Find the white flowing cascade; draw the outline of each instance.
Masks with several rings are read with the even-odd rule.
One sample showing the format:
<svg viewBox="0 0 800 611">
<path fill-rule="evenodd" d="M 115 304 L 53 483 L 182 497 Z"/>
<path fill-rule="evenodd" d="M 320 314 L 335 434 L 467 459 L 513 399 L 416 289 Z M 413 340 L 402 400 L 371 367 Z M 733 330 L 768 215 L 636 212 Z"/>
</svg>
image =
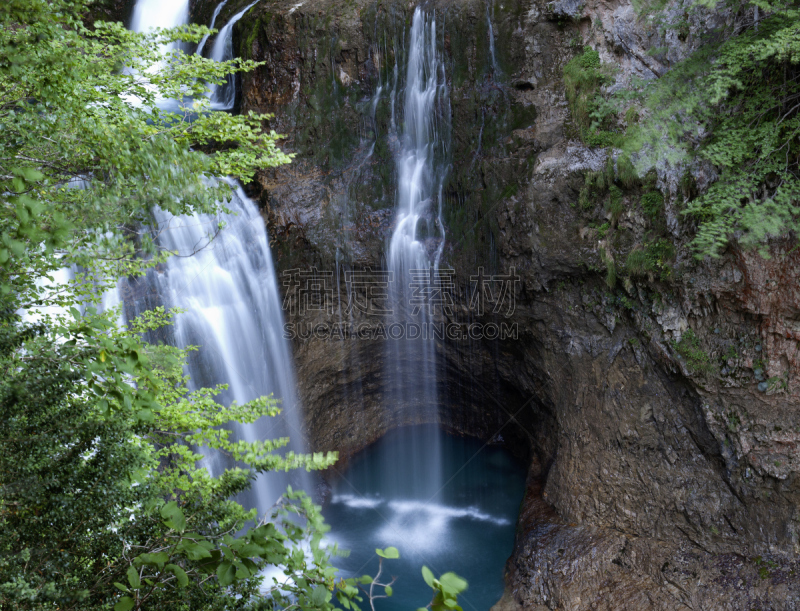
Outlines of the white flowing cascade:
<svg viewBox="0 0 800 611">
<path fill-rule="evenodd" d="M 165 270 L 148 274 L 148 281 L 157 294 L 155 299 L 148 297 L 130 307 L 135 313 L 159 303 L 186 310 L 175 319 L 173 340 L 178 347 L 198 346 L 199 350 L 191 355 L 187 367 L 191 389 L 227 384 L 229 388 L 218 398 L 223 404 L 242 403 L 270 394 L 280 401 L 281 415 L 276 418 L 263 418 L 254 424 L 234 426 L 234 438 L 251 441 L 290 437 L 289 450 L 299 453 L 305 452 L 291 353 L 283 334 L 283 318 L 279 293 L 264 222 L 255 205 L 233 181 L 227 180 L 235 191 L 227 207 L 235 213 L 215 217 L 200 215 L 175 217 L 160 210 L 154 211 L 160 245 L 178 254 L 169 258 Z M 188 0 L 138 0 L 134 9 L 133 30 L 142 32 L 154 27 L 175 27 L 188 22 Z M 290 483 L 297 488 L 310 489 L 310 477 L 304 471 L 290 474 L 262 473 L 240 500 L 248 507 L 256 507 L 260 515 L 267 511 Z M 232 465 L 217 453 L 208 453 L 207 464 L 213 475 Z M 231 33 L 232 25 L 245 13 L 245 8 L 219 33 L 214 49 Z"/>
<path fill-rule="evenodd" d="M 389 269 L 401 271 L 427 268 L 432 264 L 437 267 L 444 245 L 445 239 L 441 205 L 442 173 L 437 166 L 436 153 L 440 143 L 440 135 L 437 123 L 436 103 L 447 100 L 447 91 L 444 76 L 444 66 L 439 57 L 436 46 L 436 21 L 417 8 L 413 18 L 406 80 L 403 123 L 404 129 L 401 138 L 401 149 L 396 160 L 398 173 L 397 217 L 395 230 L 390 240 L 389 253 Z M 429 253 L 428 246 L 431 241 L 436 243 L 435 252 Z"/>
<path fill-rule="evenodd" d="M 188 23 L 189 17 L 189 0 L 137 0 L 134 6 L 131 22 L 131 30 L 138 33 L 145 33 L 158 28 L 174 28 Z M 168 110 L 177 111 L 179 107 L 178 101 L 174 100 L 159 99 L 157 105 L 161 108 Z M 165 65 L 163 60 L 146 69 L 146 73 L 156 73 Z M 179 46 L 174 42 L 161 47 L 162 56 Z M 132 105 L 137 106 L 141 105 L 141 98 L 132 96 L 125 99 Z M 129 68 L 125 70 L 132 72 Z"/>
<path fill-rule="evenodd" d="M 416 311 L 409 304 L 414 292 L 406 290 L 411 282 L 423 287 L 423 295 L 436 272 L 445 241 L 442 213 L 442 188 L 445 170 L 440 158 L 446 147 L 449 134 L 441 119 L 450 113 L 440 111 L 449 105 L 443 64 L 437 51 L 436 19 L 417 8 L 413 17 L 410 38 L 399 149 L 396 158 L 398 180 L 396 225 L 388 248 L 388 267 L 394 276 L 389 292 L 394 315 L 391 324 L 418 325 L 423 329 L 432 322 L 437 312 L 424 305 Z M 419 338 L 388 341 L 387 366 L 388 398 L 410 414 L 418 422 L 438 423 L 437 355 L 435 341 Z M 418 464 L 414 470 L 424 476 L 399 488 L 412 492 L 414 498 L 427 500 L 439 495 L 441 484 L 441 461 L 435 459 L 432 464 Z M 438 432 L 431 428 L 422 438 L 409 434 L 406 442 L 411 447 L 438 448 L 441 444 Z M 383 467 L 391 471 L 392 464 Z"/>
<path fill-rule="evenodd" d="M 234 15 L 226 25 L 217 34 L 210 53 L 210 58 L 218 62 L 227 61 L 234 58 L 233 47 L 233 27 L 251 7 L 259 1 L 256 0 Z M 219 85 L 209 84 L 209 93 L 212 109 L 217 110 L 229 110 L 234 107 L 236 94 L 235 79 L 233 74 L 227 74 L 225 83 Z"/>
<path fill-rule="evenodd" d="M 291 354 L 283 333 L 282 305 L 263 219 L 255 205 L 233 181 L 228 181 L 234 188 L 234 194 L 227 206 L 234 213 L 217 216 L 201 215 L 175 217 L 160 210 L 155 211 L 160 245 L 177 254 L 168 259 L 166 273 L 156 274 L 158 293 L 165 305 L 185 309 L 175 319 L 175 341 L 178 346 L 199 346 L 199 351 L 189 358 L 188 371 L 192 388 L 229 384 L 220 399 L 224 404 L 243 403 L 271 393 L 280 401 L 282 412 L 278 418 L 264 418 L 253 424 L 233 426 L 235 437 L 249 442 L 286 436 L 291 438 L 290 450 L 304 452 L 300 418 Z M 290 483 L 307 489 L 306 473 L 294 473 L 292 480 L 284 474 L 261 474 L 242 501 L 262 513 L 270 507 Z M 230 464 L 217 453 L 208 456 L 210 471 L 217 473 Z"/>
<path fill-rule="evenodd" d="M 222 0 L 217 6 L 214 11 L 209 25 L 210 30 L 214 28 L 216 20 L 221 10 L 226 4 L 227 0 Z M 197 55 L 201 55 L 205 45 L 209 37 L 209 34 L 205 34 L 202 38 L 195 52 Z"/>
<path fill-rule="evenodd" d="M 487 4 L 486 11 L 488 31 L 490 55 L 492 70 L 492 76 L 495 80 L 501 73 L 500 69 L 497 63 L 496 56 L 495 40 L 492 21 L 491 22 L 490 4 Z"/>
<path fill-rule="evenodd" d="M 189 0 L 138 0 L 134 7 L 131 22 L 131 30 L 135 32 L 145 32 L 153 28 L 171 28 L 187 23 L 189 16 Z"/>
</svg>

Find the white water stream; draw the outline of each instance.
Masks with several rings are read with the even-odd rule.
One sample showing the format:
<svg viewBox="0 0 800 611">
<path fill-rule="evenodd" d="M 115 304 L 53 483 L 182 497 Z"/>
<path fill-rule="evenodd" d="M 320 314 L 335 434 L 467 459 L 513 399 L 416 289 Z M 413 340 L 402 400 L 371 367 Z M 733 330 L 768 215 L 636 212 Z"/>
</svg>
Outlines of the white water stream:
<svg viewBox="0 0 800 611">
<path fill-rule="evenodd" d="M 278 418 L 263 418 L 254 424 L 233 426 L 236 438 L 251 441 L 290 437 L 290 451 L 305 452 L 291 354 L 283 333 L 281 301 L 264 222 L 256 206 L 235 182 L 228 180 L 234 192 L 227 206 L 233 213 L 216 216 L 199 215 L 175 217 L 160 210 L 154 210 L 159 245 L 177 254 L 170 257 L 165 268 L 148 274 L 149 291 L 130 308 L 135 313 L 159 303 L 186 310 L 176 317 L 172 341 L 180 347 L 198 346 L 199 350 L 190 356 L 187 367 L 191 388 L 228 384 L 228 389 L 218 399 L 226 405 L 234 401 L 243 403 L 271 393 L 279 401 L 283 412 Z M 133 26 L 139 32 L 153 27 L 176 27 L 188 21 L 188 0 L 138 0 L 134 12 Z M 309 490 L 310 479 L 306 473 L 295 472 L 290 475 L 274 473 L 261 474 L 241 500 L 247 507 L 257 507 L 260 514 L 267 511 L 289 484 Z M 232 18 L 217 36 L 211 58 L 232 58 L 231 40 L 232 25 L 245 13 L 246 8 Z M 216 453 L 210 453 L 207 460 L 213 474 L 231 464 Z"/>
<path fill-rule="evenodd" d="M 221 10 L 226 4 L 227 0 L 222 0 L 216 7 L 212 15 L 211 22 L 210 20 L 209 28 L 212 29 L 215 27 L 216 20 Z M 201 55 L 205 45 L 210 35 L 206 34 L 202 38 L 195 52 L 197 55 Z"/>
<path fill-rule="evenodd" d="M 290 450 L 304 452 L 300 413 L 290 350 L 283 336 L 282 304 L 263 219 L 256 206 L 233 181 L 229 181 L 236 191 L 227 206 L 234 213 L 217 216 L 200 215 L 175 217 L 161 211 L 155 213 L 160 245 L 176 253 L 168 259 L 166 272 L 155 274 L 155 283 L 160 298 L 165 305 L 185 309 L 175 320 L 175 343 L 179 346 L 200 346 L 199 352 L 189 358 L 188 370 L 193 388 L 228 384 L 229 388 L 219 399 L 224 405 L 233 402 L 243 403 L 271 393 L 281 401 L 282 413 L 278 418 L 263 418 L 254 424 L 234 426 L 235 436 L 248 442 L 287 436 L 291 439 Z M 309 489 L 304 473 L 295 473 L 292 480 L 284 474 L 271 473 L 259 476 L 244 500 L 248 506 L 256 506 L 262 512 L 269 508 L 289 484 Z M 209 461 L 212 473 L 216 473 L 229 464 L 217 454 L 210 454 Z M 226 226 L 212 239 L 222 221 Z"/>
<path fill-rule="evenodd" d="M 443 159 L 449 140 L 447 125 L 442 119 L 449 117 L 449 102 L 443 64 L 437 49 L 437 19 L 417 7 L 413 17 L 409 43 L 399 149 L 396 158 L 398 180 L 396 224 L 388 247 L 388 267 L 394 278 L 389 294 L 394 313 L 392 323 L 419 326 L 424 329 L 442 314 L 442 303 L 431 303 L 428 298 L 435 297 L 439 262 L 445 243 L 445 234 L 442 216 L 442 188 L 446 170 Z M 437 378 L 437 352 L 435 341 L 422 336 L 417 339 L 404 339 L 388 342 L 386 361 L 389 401 L 410 412 L 416 422 L 438 423 L 439 397 Z M 417 481 L 408 490 L 413 490 L 416 499 L 428 500 L 439 496 L 442 481 L 440 459 L 416 465 Z M 424 438 L 411 437 L 405 441 L 411 447 L 438 448 L 441 442 L 437 429 L 424 429 Z M 384 468 L 391 470 L 393 465 L 387 464 Z M 411 456 L 422 456 L 418 451 Z"/>
<path fill-rule="evenodd" d="M 214 44 L 210 52 L 210 58 L 219 62 L 234 59 L 233 46 L 233 27 L 251 7 L 259 1 L 255 0 L 231 18 L 229 22 L 222 28 L 216 36 Z M 229 110 L 234 108 L 236 92 L 235 78 L 233 74 L 228 74 L 223 85 L 209 84 L 209 93 L 212 109 L 217 110 Z"/>
<path fill-rule="evenodd" d="M 145 32 L 153 28 L 170 28 L 186 24 L 189 17 L 189 0 L 137 0 L 133 10 L 131 22 L 131 30 L 138 32 Z"/>
</svg>

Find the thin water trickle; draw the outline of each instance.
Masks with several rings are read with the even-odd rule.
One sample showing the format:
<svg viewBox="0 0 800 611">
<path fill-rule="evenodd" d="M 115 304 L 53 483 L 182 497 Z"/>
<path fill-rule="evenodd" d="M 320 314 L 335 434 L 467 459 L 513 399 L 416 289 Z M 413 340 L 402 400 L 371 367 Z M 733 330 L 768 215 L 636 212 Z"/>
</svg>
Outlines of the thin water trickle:
<svg viewBox="0 0 800 611">
<path fill-rule="evenodd" d="M 235 14 L 216 36 L 214 44 L 210 52 L 210 58 L 218 62 L 227 61 L 234 58 L 233 47 L 233 26 L 259 1 L 256 0 Z M 213 110 L 229 110 L 234 107 L 236 94 L 235 78 L 234 74 L 228 74 L 224 83 L 219 85 L 215 84 L 209 84 L 209 96 Z"/>
<path fill-rule="evenodd" d="M 220 12 L 225 5 L 228 0 L 222 0 L 216 7 L 213 13 L 209 26 L 210 29 L 214 29 L 216 20 Z M 206 33 L 202 38 L 195 52 L 196 55 L 201 55 L 205 45 L 210 35 Z"/>
<path fill-rule="evenodd" d="M 492 21 L 491 20 L 491 15 L 490 6 L 493 10 L 491 3 L 487 3 L 486 10 L 487 23 L 488 27 L 489 45 L 491 64 L 493 78 L 495 79 L 499 76 L 501 72 L 496 59 L 495 40 Z"/>
</svg>

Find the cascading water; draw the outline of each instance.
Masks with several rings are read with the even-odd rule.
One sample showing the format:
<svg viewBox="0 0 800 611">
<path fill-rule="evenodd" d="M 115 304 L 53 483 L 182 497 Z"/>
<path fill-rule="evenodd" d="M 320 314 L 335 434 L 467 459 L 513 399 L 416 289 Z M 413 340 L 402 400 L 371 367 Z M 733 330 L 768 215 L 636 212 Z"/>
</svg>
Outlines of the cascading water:
<svg viewBox="0 0 800 611">
<path fill-rule="evenodd" d="M 227 2 L 227 0 L 222 0 L 217 6 L 214 11 L 209 26 L 210 30 L 214 28 L 216 20 L 221 10 Z M 205 45 L 209 37 L 209 34 L 205 34 L 202 38 L 195 52 L 197 55 L 201 55 Z"/>
<path fill-rule="evenodd" d="M 458 600 L 464 609 L 488 609 L 503 592 L 502 566 L 513 545 L 515 515 L 524 485 L 524 473 L 504 450 L 484 446 L 476 440 L 454 439 L 440 430 L 437 351 L 431 332 L 449 306 L 447 270 L 439 268 L 445 242 L 442 208 L 444 182 L 448 169 L 450 110 L 444 67 L 438 49 L 442 43 L 435 16 L 416 9 L 409 37 L 404 95 L 398 109 L 394 104 L 395 87 L 391 87 L 392 125 L 400 144 L 395 156 L 398 182 L 396 224 L 387 252 L 388 269 L 394 276 L 388 296 L 393 310 L 386 327 L 421 329 L 419 338 L 393 339 L 390 331 L 386 356 L 384 402 L 395 410 L 396 423 L 423 422 L 427 424 L 396 428 L 353 460 L 341 478 L 333 483 L 333 494 L 324 514 L 333 527 L 330 535 L 341 547 L 353 550 L 349 558 L 337 562 L 347 576 L 358 573 L 375 561 L 372 552 L 376 547 L 397 546 L 402 557 L 386 567 L 399 580 L 393 597 L 376 603 L 381 611 L 422 607 L 430 600 L 430 590 L 419 577 L 420 565 L 427 565 L 437 574 L 451 569 L 467 578 L 471 586 Z"/>
<path fill-rule="evenodd" d="M 438 52 L 436 19 L 417 8 L 413 17 L 408 55 L 399 152 L 396 156 L 398 182 L 396 226 L 388 247 L 388 269 L 394 275 L 389 294 L 393 312 L 391 323 L 421 330 L 418 338 L 409 337 L 413 332 L 401 339 L 388 341 L 387 361 L 390 401 L 409 413 L 417 421 L 438 422 L 438 403 L 436 343 L 429 338 L 431 324 L 447 303 L 431 303 L 432 289 L 437 281 L 439 259 L 443 250 L 445 237 L 441 206 L 441 191 L 446 169 L 444 161 L 449 137 L 449 102 L 443 66 Z M 403 489 L 419 499 L 430 500 L 438 496 L 441 487 L 440 460 L 417 464 L 417 472 Z M 436 448 L 441 443 L 436 428 L 428 428 L 421 439 L 418 435 L 408 438 L 409 447 Z M 392 458 L 386 468 L 392 469 Z"/>
<path fill-rule="evenodd" d="M 449 135 L 446 123 L 449 119 L 449 102 L 443 64 L 437 50 L 436 20 L 417 8 L 412 21 L 403 112 L 403 133 L 401 137 L 401 148 L 396 160 L 398 173 L 397 221 L 389 246 L 389 268 L 401 272 L 413 269 L 426 269 L 432 264 L 437 267 L 444 245 L 445 238 L 441 204 L 441 191 L 446 170 L 441 158 L 447 149 Z"/>
<path fill-rule="evenodd" d="M 203 215 L 175 217 L 160 211 L 155 211 L 160 245 L 177 254 L 168 259 L 166 273 L 154 274 L 159 296 L 165 305 L 185 309 L 175 319 L 175 343 L 180 346 L 200 346 L 199 351 L 189 359 L 188 370 L 192 387 L 210 387 L 227 383 L 230 388 L 219 398 L 225 405 L 233 401 L 243 403 L 271 393 L 281 401 L 282 413 L 279 418 L 263 419 L 251 425 L 236 425 L 234 432 L 238 439 L 253 441 L 288 436 L 291 440 L 290 451 L 303 452 L 302 436 L 295 381 L 289 348 L 283 336 L 283 317 L 279 292 L 263 220 L 254 204 L 234 182 L 234 194 L 227 206 L 234 213 L 214 217 Z M 249 507 L 258 507 L 260 513 L 269 508 L 289 484 L 308 489 L 305 473 L 292 473 L 292 480 L 283 474 L 269 473 L 259 477 L 242 500 Z M 212 472 L 219 472 L 225 465 L 219 455 L 211 454 L 209 460 Z M 221 222 L 226 226 L 211 240 Z"/>
<path fill-rule="evenodd" d="M 233 27 L 251 7 L 259 1 L 255 0 L 238 13 L 233 16 L 230 20 L 218 33 L 210 53 L 210 58 L 219 62 L 233 59 Z M 217 110 L 229 110 L 234 108 L 236 92 L 234 75 L 228 74 L 223 85 L 209 84 L 209 93 L 212 109 Z"/>
<path fill-rule="evenodd" d="M 189 14 L 189 0 L 137 0 L 133 10 L 130 29 L 136 32 L 145 32 L 153 28 L 170 28 L 182 25 L 188 22 Z"/>
<path fill-rule="evenodd" d="M 159 245 L 177 254 L 169 258 L 165 270 L 148 272 L 146 291 L 134 291 L 141 296 L 125 306 L 133 314 L 159 304 L 186 310 L 176 317 L 172 341 L 180 347 L 199 346 L 199 350 L 191 355 L 186 368 L 193 388 L 227 384 L 228 388 L 218 399 L 225 404 L 235 401 L 240 404 L 271 393 L 280 401 L 282 412 L 279 418 L 264 419 L 252 424 L 235 426 L 234 435 L 239 439 L 250 441 L 290 437 L 290 451 L 304 452 L 294 375 L 289 348 L 283 336 L 283 318 L 279 293 L 264 223 L 255 205 L 234 182 L 229 180 L 233 194 L 227 206 L 233 213 L 215 217 L 200 215 L 175 217 L 159 210 L 154 211 Z M 261 515 L 268 510 L 290 482 L 297 488 L 310 489 L 310 479 L 306 473 L 294 472 L 290 475 L 272 473 L 260 475 L 241 500 L 247 507 L 257 507 Z M 139 32 L 152 27 L 176 27 L 188 19 L 188 0 L 138 0 L 133 24 Z M 229 51 L 232 25 L 245 13 L 246 9 L 236 15 L 218 36 L 214 49 L 227 39 Z M 211 472 L 218 472 L 227 465 L 220 456 L 212 452 L 207 459 Z"/>
<path fill-rule="evenodd" d="M 499 76 L 501 72 L 496 59 L 495 40 L 492 21 L 491 20 L 491 13 L 490 6 L 492 10 L 493 8 L 492 4 L 487 4 L 486 11 L 488 31 L 489 40 L 490 60 L 491 58 L 492 75 L 495 79 Z"/>
</svg>

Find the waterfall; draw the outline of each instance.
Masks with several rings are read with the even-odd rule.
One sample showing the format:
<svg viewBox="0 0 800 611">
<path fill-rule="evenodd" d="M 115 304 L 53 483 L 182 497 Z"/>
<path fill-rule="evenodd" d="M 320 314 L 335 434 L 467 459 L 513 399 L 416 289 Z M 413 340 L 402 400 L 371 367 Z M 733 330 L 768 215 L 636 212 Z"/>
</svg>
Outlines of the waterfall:
<svg viewBox="0 0 800 611">
<path fill-rule="evenodd" d="M 438 53 L 436 19 L 417 8 L 412 21 L 401 124 L 403 128 L 396 160 L 398 176 L 396 225 L 388 248 L 388 267 L 393 276 L 390 292 L 393 314 L 391 324 L 416 325 L 422 330 L 419 337 L 388 341 L 387 362 L 390 400 L 399 404 L 415 421 L 438 422 L 437 356 L 435 342 L 427 336 L 431 325 L 441 313 L 442 304 L 428 301 L 439 274 L 438 264 L 444 247 L 445 237 L 442 215 L 442 187 L 447 168 L 443 162 L 449 138 L 449 101 L 444 75 L 444 65 Z M 415 472 L 426 476 L 399 487 L 426 501 L 439 493 L 441 480 L 439 460 L 416 465 Z M 436 448 L 440 443 L 437 429 L 431 428 L 424 438 L 410 435 L 406 442 L 412 447 Z M 392 469 L 393 457 L 384 468 Z"/>
<path fill-rule="evenodd" d="M 440 197 L 445 171 L 437 156 L 446 146 L 442 136 L 441 118 L 437 116 L 437 103 L 449 106 L 443 66 L 436 47 L 436 21 L 417 8 L 413 18 L 405 90 L 403 125 L 400 150 L 396 159 L 398 174 L 397 214 L 396 227 L 390 240 L 389 251 L 390 268 L 402 272 L 413 269 L 426 269 L 432 264 L 437 267 L 445 239 Z"/>
<path fill-rule="evenodd" d="M 189 17 L 189 0 L 137 0 L 134 6 L 131 22 L 131 30 L 140 33 L 144 33 L 157 28 L 174 28 L 188 23 Z M 170 111 L 178 111 L 180 107 L 179 100 L 169 100 L 158 98 L 157 107 Z M 165 55 L 171 51 L 180 47 L 180 43 L 174 42 L 161 47 L 161 54 Z M 155 73 L 162 69 L 164 63 L 163 59 L 147 69 L 145 73 Z M 140 98 L 133 96 L 126 96 L 126 101 L 135 106 L 139 106 L 142 102 Z M 151 87 L 147 83 L 145 87 Z"/>
<path fill-rule="evenodd" d="M 238 13 L 233 16 L 230 20 L 218 33 L 210 53 L 210 58 L 218 62 L 230 60 L 234 58 L 232 41 L 233 33 L 233 28 L 236 23 L 259 0 L 255 0 Z M 225 83 L 219 85 L 209 84 L 209 95 L 213 110 L 229 110 L 233 108 L 235 101 L 235 79 L 233 74 L 227 74 Z"/>
<path fill-rule="evenodd" d="M 487 3 L 486 11 L 488 30 L 490 55 L 492 70 L 492 75 L 494 79 L 500 74 L 500 70 L 497 64 L 495 46 L 495 39 L 493 29 L 493 25 L 491 20 L 490 5 Z"/>
<path fill-rule="evenodd" d="M 222 0 L 217 6 L 214 11 L 209 26 L 210 30 L 214 28 L 216 20 L 221 10 L 226 4 L 227 0 Z M 209 34 L 205 34 L 202 38 L 195 52 L 196 55 L 201 55 L 204 47 L 209 37 Z"/>
<path fill-rule="evenodd" d="M 188 22 L 189 14 L 189 0 L 137 0 L 133 12 L 130 29 L 135 32 L 145 32 L 152 28 L 170 28 L 182 25 Z"/>
<path fill-rule="evenodd" d="M 159 245 L 175 253 L 168 260 L 165 272 L 150 275 L 165 306 L 185 309 L 175 318 L 174 340 L 178 346 L 200 346 L 199 351 L 191 355 L 187 366 L 191 388 L 208 387 L 227 383 L 230 387 L 218 399 L 223 403 L 243 403 L 271 393 L 281 402 L 282 414 L 277 418 L 263 418 L 254 424 L 234 426 L 234 434 L 239 439 L 253 441 L 288 436 L 291 440 L 290 451 L 303 452 L 301 426 L 291 354 L 283 333 L 282 304 L 263 220 L 256 206 L 233 181 L 229 181 L 235 191 L 227 206 L 233 213 L 216 216 L 200 215 L 175 217 L 160 210 L 155 211 Z M 245 505 L 258 507 L 260 514 L 268 509 L 289 484 L 309 489 L 302 473 L 294 473 L 291 480 L 284 474 L 262 474 L 242 500 Z M 208 458 L 212 474 L 227 466 L 218 454 Z"/>
<path fill-rule="evenodd" d="M 186 368 L 192 389 L 227 384 L 229 388 L 217 398 L 222 404 L 243 403 L 271 393 L 279 400 L 282 413 L 277 418 L 264 418 L 253 424 L 233 424 L 235 438 L 250 441 L 287 437 L 291 440 L 288 450 L 301 454 L 305 451 L 290 348 L 283 336 L 282 305 L 264 222 L 256 206 L 233 180 L 226 179 L 233 192 L 227 207 L 232 213 L 213 216 L 199 214 L 176 217 L 159 209 L 154 210 L 158 244 L 173 252 L 166 265 L 149 272 L 145 281 L 126 281 L 126 310 L 134 315 L 156 305 L 181 308 L 168 337 L 158 337 L 181 347 L 198 346 L 198 350 L 190 354 Z M 266 512 L 289 484 L 310 491 L 310 478 L 306 472 L 261 474 L 239 500 L 247 507 L 257 507 L 260 515 Z M 186 22 L 188 15 L 188 0 L 138 0 L 134 12 L 133 26 L 138 32 L 153 27 L 174 27 Z M 220 49 L 227 48 L 227 59 L 232 58 L 231 33 L 233 25 L 253 4 L 233 17 L 217 37 L 212 53 L 213 59 L 222 59 Z M 210 453 L 205 460 L 213 475 L 231 465 L 218 453 Z"/>
</svg>

